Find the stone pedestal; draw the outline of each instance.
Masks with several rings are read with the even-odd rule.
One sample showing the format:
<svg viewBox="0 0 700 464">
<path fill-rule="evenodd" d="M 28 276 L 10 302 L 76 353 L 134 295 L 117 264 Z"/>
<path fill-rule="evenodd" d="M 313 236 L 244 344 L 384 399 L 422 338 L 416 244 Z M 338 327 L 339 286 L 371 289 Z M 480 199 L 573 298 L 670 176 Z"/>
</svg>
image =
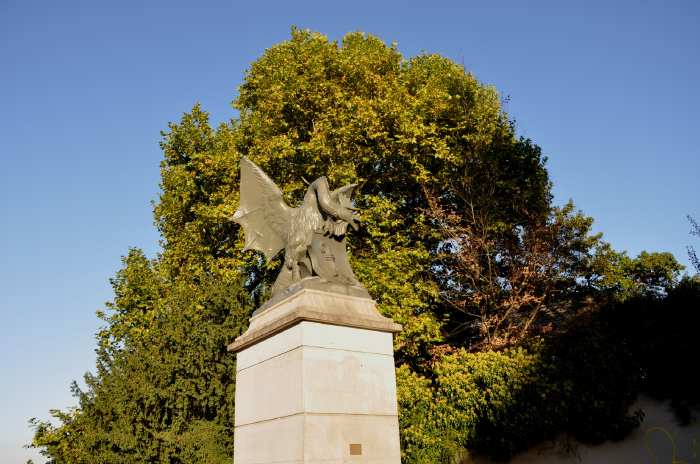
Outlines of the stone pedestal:
<svg viewBox="0 0 700 464">
<path fill-rule="evenodd" d="M 320 464 L 363 463 L 400 464 L 400 455 L 395 374 L 393 358 L 392 333 L 400 330 L 400 326 L 380 315 L 371 299 L 301 288 L 286 298 L 255 314 L 247 332 L 228 347 L 237 354 L 236 407 L 234 464 Z"/>
</svg>

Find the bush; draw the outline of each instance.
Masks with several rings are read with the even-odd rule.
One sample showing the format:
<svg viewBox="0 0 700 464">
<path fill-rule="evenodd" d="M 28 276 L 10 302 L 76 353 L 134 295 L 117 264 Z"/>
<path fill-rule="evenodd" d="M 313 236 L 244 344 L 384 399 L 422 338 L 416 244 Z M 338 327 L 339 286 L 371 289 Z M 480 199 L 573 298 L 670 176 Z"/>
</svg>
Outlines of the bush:
<svg viewBox="0 0 700 464">
<path fill-rule="evenodd" d="M 697 412 L 700 407 L 700 391 L 692 380 L 697 377 L 699 345 L 697 335 L 697 331 L 700 326 L 700 278 L 685 278 L 663 298 L 652 298 L 638 297 L 607 309 L 604 316 L 618 332 L 620 337 L 629 347 L 635 359 L 639 361 L 643 383 L 640 389 L 658 399 L 669 399 L 680 423 L 687 424 L 697 420 Z"/>
<path fill-rule="evenodd" d="M 459 458 L 467 450 L 498 459 L 505 459 L 543 441 L 554 439 L 563 432 L 582 442 L 592 443 L 623 438 L 640 423 L 642 413 L 627 414 L 640 389 L 642 371 L 627 344 L 619 342 L 614 329 L 600 319 L 600 312 L 578 319 L 561 335 L 503 351 L 470 352 L 460 349 L 438 357 L 433 364 L 434 377 L 429 379 L 412 372 L 404 365 L 397 370 L 404 463 L 446 463 Z"/>
</svg>

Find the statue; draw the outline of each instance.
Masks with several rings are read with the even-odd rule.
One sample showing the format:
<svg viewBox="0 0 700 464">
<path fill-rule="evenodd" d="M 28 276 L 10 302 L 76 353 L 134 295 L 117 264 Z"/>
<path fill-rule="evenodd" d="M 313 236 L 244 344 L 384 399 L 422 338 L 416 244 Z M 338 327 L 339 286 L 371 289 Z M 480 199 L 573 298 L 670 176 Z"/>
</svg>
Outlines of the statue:
<svg viewBox="0 0 700 464">
<path fill-rule="evenodd" d="M 232 219 L 243 227 L 246 248 L 261 251 L 269 261 L 284 248 L 284 262 L 272 288 L 272 296 L 253 313 L 246 331 L 226 348 L 237 354 L 234 450 L 234 462 L 269 464 L 285 462 L 340 462 L 339 456 L 357 456 L 350 461 L 399 464 L 401 460 L 392 337 L 403 328 L 378 312 L 376 303 L 353 275 L 346 251 L 346 231 L 359 228 L 359 219 L 350 197 L 357 187 L 354 183 L 331 191 L 325 176 L 309 183 L 302 203 L 294 209 L 285 203 L 282 192 L 262 170 L 247 158 L 240 160 L 240 204 Z M 261 435 L 277 441 L 276 446 L 260 447 Z M 291 410 L 298 412 L 293 421 L 288 420 Z"/>
<path fill-rule="evenodd" d="M 272 301 L 299 287 L 311 288 L 369 298 L 367 291 L 363 288 L 351 270 L 347 256 L 345 238 L 348 225 L 357 230 L 360 221 L 350 197 L 358 184 L 352 184 L 330 191 L 327 179 L 321 176 L 309 185 L 302 204 L 294 209 L 287 205 L 279 188 L 260 168 L 247 158 L 243 157 L 240 163 L 240 204 L 232 219 L 243 227 L 245 235 L 245 250 L 251 249 L 262 251 L 268 261 L 284 249 L 284 265 L 272 288 Z"/>
</svg>

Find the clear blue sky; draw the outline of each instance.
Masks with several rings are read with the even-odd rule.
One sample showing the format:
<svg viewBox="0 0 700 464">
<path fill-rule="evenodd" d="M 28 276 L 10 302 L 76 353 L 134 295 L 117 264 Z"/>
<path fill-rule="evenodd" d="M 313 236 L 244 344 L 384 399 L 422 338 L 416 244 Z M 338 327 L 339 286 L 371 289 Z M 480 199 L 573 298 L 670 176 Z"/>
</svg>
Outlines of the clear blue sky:
<svg viewBox="0 0 700 464">
<path fill-rule="evenodd" d="M 372 33 L 389 42 L 395 41 L 406 57 L 425 51 L 450 56 L 510 98 L 507 109 L 518 122 L 519 133 L 536 141 L 547 155 L 558 204 L 572 197 L 579 208 L 596 219 L 596 227 L 617 248 L 636 254 L 641 250 L 670 251 L 687 264 L 685 245 L 699 242 L 689 235 L 688 213 L 700 219 L 700 151 L 698 147 L 700 95 L 700 3 L 696 1 L 467 1 L 239 2 L 124 2 L 41 2 L 0 0 L 0 416 L 0 463 L 23 462 L 35 453 L 20 448 L 32 435 L 26 424 L 29 417 L 47 418 L 49 409 L 74 404 L 67 387 L 94 366 L 94 336 L 99 324 L 94 314 L 112 294 L 108 282 L 130 246 L 143 247 L 150 256 L 158 251 L 158 237 L 152 225 L 150 201 L 158 198 L 159 132 L 199 100 L 217 122 L 236 116 L 230 105 L 247 67 L 265 48 L 288 38 L 291 24 L 320 31 L 335 39 L 355 29 Z"/>
</svg>

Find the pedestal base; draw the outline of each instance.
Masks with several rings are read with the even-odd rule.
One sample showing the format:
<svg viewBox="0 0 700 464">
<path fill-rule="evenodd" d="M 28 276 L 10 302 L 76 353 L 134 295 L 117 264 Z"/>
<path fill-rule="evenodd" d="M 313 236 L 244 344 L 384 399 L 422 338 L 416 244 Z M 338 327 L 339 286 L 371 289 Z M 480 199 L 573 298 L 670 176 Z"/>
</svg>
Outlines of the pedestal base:
<svg viewBox="0 0 700 464">
<path fill-rule="evenodd" d="M 240 338 L 247 343 L 237 354 L 236 402 L 234 464 L 280 464 L 287 463 L 322 464 L 361 463 L 400 464 L 400 455 L 394 362 L 391 331 L 382 331 L 302 320 L 249 345 L 250 333 Z"/>
</svg>

